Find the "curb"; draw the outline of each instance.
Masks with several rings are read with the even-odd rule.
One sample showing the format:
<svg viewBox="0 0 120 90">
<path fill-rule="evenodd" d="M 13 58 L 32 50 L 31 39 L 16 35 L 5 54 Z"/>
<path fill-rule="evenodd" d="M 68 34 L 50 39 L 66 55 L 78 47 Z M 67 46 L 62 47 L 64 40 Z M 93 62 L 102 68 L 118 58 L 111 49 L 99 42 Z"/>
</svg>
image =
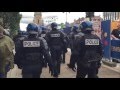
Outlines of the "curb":
<svg viewBox="0 0 120 90">
<path fill-rule="evenodd" d="M 111 70 L 120 74 L 120 69 L 116 69 L 116 67 L 110 67 L 106 65 L 103 64 L 102 66 Z"/>
<path fill-rule="evenodd" d="M 117 65 L 117 63 L 104 60 L 102 60 L 102 63 L 108 66 L 112 67 L 116 67 Z"/>
</svg>

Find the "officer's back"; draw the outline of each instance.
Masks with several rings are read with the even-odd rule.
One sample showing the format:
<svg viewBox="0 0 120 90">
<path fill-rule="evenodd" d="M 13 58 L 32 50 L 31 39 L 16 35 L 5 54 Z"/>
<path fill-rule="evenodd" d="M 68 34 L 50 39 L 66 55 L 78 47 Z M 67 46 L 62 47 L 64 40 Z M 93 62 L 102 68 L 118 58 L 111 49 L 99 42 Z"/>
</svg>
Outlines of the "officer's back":
<svg viewBox="0 0 120 90">
<path fill-rule="evenodd" d="M 53 63 L 54 71 L 54 75 L 52 76 L 57 77 L 58 77 L 58 76 L 60 73 L 60 62 L 61 64 L 60 59 L 61 55 L 64 48 L 65 42 L 64 38 L 65 38 L 63 33 L 57 29 L 57 24 L 56 23 L 52 23 L 51 26 L 52 30 L 46 34 L 46 39 L 48 43 L 50 50 L 51 56 Z"/>
<path fill-rule="evenodd" d="M 19 58 L 20 61 L 16 61 L 18 65 L 18 66 L 22 67 L 22 74 L 24 78 L 39 78 L 42 72 L 43 62 L 42 64 L 43 60 L 42 62 L 43 57 L 42 59 L 43 55 L 44 55 L 49 64 L 50 67 L 50 62 L 51 64 L 50 59 L 51 61 L 50 56 L 47 50 L 48 49 L 46 41 L 42 38 L 39 38 L 38 35 L 38 28 L 36 24 L 32 23 L 31 23 L 30 24 L 29 23 L 27 27 L 27 31 L 29 34 L 27 37 L 22 40 L 21 41 L 20 48 L 19 46 L 18 52 L 20 56 L 19 55 L 20 60 Z"/>
<path fill-rule="evenodd" d="M 46 38 L 46 39 L 48 42 L 49 47 L 56 46 L 63 46 L 62 43 L 63 45 L 64 34 L 60 31 L 55 28 L 54 28 L 49 32 L 47 33 Z"/>
<path fill-rule="evenodd" d="M 81 30 L 84 34 L 83 36 L 77 39 L 76 44 L 77 51 L 79 52 L 79 59 L 77 61 L 77 76 L 75 77 L 80 78 L 85 78 L 86 75 L 88 75 L 88 78 L 96 78 L 97 76 L 98 71 L 101 59 L 102 59 L 102 47 L 101 42 L 98 36 L 92 34 L 91 32 L 93 31 L 92 24 L 91 22 L 85 21 L 87 22 L 83 22 L 80 24 L 80 28 Z"/>
</svg>

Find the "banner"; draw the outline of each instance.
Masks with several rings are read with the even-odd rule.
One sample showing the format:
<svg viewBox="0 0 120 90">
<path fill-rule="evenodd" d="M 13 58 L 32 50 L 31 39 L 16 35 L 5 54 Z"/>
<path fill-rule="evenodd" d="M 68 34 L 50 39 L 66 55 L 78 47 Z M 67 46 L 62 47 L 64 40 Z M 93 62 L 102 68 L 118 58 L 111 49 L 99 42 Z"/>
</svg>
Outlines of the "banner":
<svg viewBox="0 0 120 90">
<path fill-rule="evenodd" d="M 120 40 L 111 40 L 111 57 L 113 58 L 120 59 Z"/>
<path fill-rule="evenodd" d="M 109 20 L 105 20 L 107 21 L 102 21 L 101 25 L 102 31 L 102 37 L 101 35 L 103 45 L 104 57 L 110 59 L 111 55 L 111 51 L 110 46 L 111 48 L 111 42 L 110 38 L 111 32 L 110 34 L 111 30 L 111 21 Z"/>
<path fill-rule="evenodd" d="M 96 16 L 92 18 L 93 27 L 94 31 L 93 33 L 96 34 L 100 39 L 101 37 L 101 22 L 102 20 L 100 16 Z"/>
</svg>

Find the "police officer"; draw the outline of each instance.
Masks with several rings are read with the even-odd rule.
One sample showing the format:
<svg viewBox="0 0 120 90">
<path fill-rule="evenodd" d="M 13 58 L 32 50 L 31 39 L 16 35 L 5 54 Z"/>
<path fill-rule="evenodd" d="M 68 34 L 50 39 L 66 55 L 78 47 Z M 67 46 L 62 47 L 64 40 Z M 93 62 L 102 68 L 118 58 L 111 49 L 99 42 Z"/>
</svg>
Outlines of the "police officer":
<svg viewBox="0 0 120 90">
<path fill-rule="evenodd" d="M 47 32 L 47 28 L 45 26 L 41 26 L 41 32 L 39 33 L 39 37 L 41 37 L 45 39 L 46 34 Z M 43 65 L 44 63 L 43 67 L 47 67 L 47 63 L 44 57 L 43 58 Z"/>
<path fill-rule="evenodd" d="M 86 22 L 83 22 L 80 24 L 80 28 L 81 30 L 84 34 L 84 36 L 83 36 L 77 40 L 75 45 L 76 45 L 77 50 L 79 53 L 78 57 L 79 57 L 77 61 L 77 73 L 76 78 L 85 78 L 87 74 L 88 76 L 88 78 L 97 78 L 98 76 L 97 77 L 98 70 L 100 67 L 100 62 L 102 58 L 102 47 L 101 42 L 98 36 L 91 34 L 92 30 L 93 32 L 92 23 L 88 21 L 84 21 Z"/>
<path fill-rule="evenodd" d="M 2 26 L 0 26 L 0 78 L 6 78 L 7 77 L 7 73 L 9 70 L 14 68 L 14 55 L 13 51 L 15 47 L 14 43 L 11 38 L 3 34 L 4 30 Z"/>
<path fill-rule="evenodd" d="M 46 39 L 48 43 L 48 45 L 50 49 L 51 57 L 53 62 L 54 70 L 54 75 L 53 76 L 57 78 L 60 73 L 60 66 L 61 62 L 60 58 L 63 50 L 63 48 L 65 44 L 64 34 L 60 31 L 57 29 L 57 22 L 56 24 L 55 22 L 51 24 L 51 26 L 52 30 L 46 34 Z"/>
<path fill-rule="evenodd" d="M 45 57 L 47 61 L 51 71 L 52 71 L 52 65 L 50 56 L 48 50 L 47 51 L 48 47 L 45 39 L 41 38 L 38 37 L 38 29 L 37 25 L 33 23 L 29 23 L 27 27 L 28 37 L 27 37 L 21 41 L 20 47 L 18 51 L 18 54 L 19 52 L 21 56 L 19 57 L 21 61 L 18 61 L 17 64 L 18 65 L 22 66 L 22 74 L 23 78 L 39 78 L 42 72 L 42 68 L 43 64 L 42 66 L 43 62 L 42 64 L 43 61 L 42 60 L 43 54 L 44 56 Z"/>
<path fill-rule="evenodd" d="M 63 32 L 65 31 L 61 30 L 64 34 L 65 38 L 64 36 L 65 39 L 64 39 L 66 43 L 64 48 L 63 49 L 62 55 L 61 57 L 61 61 L 64 65 L 65 63 L 65 58 L 67 51 L 67 49 L 69 45 L 69 38 L 66 33 Z"/>
<path fill-rule="evenodd" d="M 75 24 L 72 28 L 72 32 L 71 32 L 69 37 L 70 39 L 70 45 L 71 53 L 70 62 L 71 63 L 67 64 L 69 68 L 71 68 L 74 72 L 76 68 L 75 66 L 75 62 L 77 58 L 76 55 L 76 50 L 74 45 L 76 37 L 77 37 L 79 32 L 78 31 L 78 26 L 76 25 Z"/>
</svg>

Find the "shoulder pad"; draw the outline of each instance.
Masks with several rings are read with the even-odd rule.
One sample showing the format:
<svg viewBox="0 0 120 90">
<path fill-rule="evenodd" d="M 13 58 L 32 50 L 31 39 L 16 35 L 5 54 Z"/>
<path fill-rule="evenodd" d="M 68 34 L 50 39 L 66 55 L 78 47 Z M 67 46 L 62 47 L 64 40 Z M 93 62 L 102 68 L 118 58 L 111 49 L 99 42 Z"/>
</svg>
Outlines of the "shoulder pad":
<svg viewBox="0 0 120 90">
<path fill-rule="evenodd" d="M 47 48 L 48 50 L 48 45 L 45 39 L 41 37 L 39 37 L 40 41 L 41 39 L 46 50 Z"/>
</svg>

